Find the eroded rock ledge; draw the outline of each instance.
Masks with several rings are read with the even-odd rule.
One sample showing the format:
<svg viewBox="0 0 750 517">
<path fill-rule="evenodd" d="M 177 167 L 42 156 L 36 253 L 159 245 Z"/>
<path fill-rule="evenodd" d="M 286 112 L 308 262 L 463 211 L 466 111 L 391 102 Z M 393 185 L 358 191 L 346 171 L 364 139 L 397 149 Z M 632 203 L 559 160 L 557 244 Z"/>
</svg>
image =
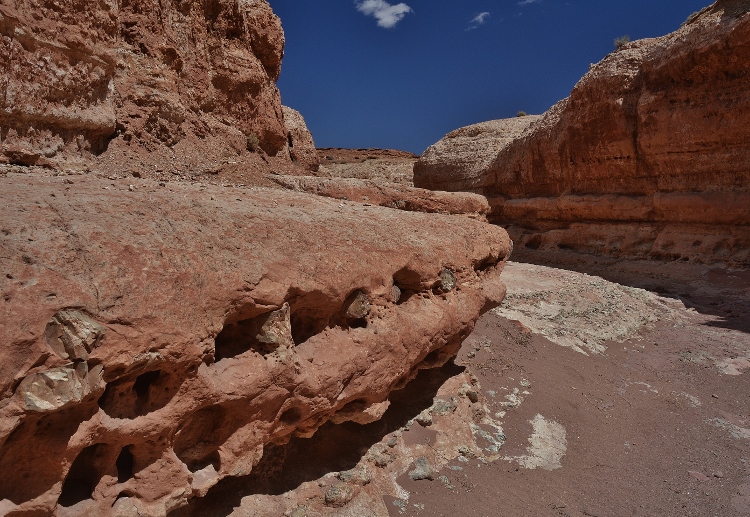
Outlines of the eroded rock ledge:
<svg viewBox="0 0 750 517">
<path fill-rule="evenodd" d="M 5 202 L 0 207 L 1 339 L 4 344 L 0 368 L 0 512 L 9 515 L 80 515 L 86 513 L 161 515 L 203 494 L 221 478 L 248 474 L 261 457 L 265 443 L 283 444 L 293 436 L 309 436 L 326 421 L 374 421 L 387 409 L 389 393 L 407 383 L 421 369 L 439 366 L 452 357 L 480 314 L 502 301 L 505 290 L 499 277 L 511 245 L 505 230 L 463 217 L 413 213 L 276 190 L 247 190 L 140 181 L 134 186 L 91 178 L 9 174 L 0 180 Z"/>
<path fill-rule="evenodd" d="M 515 121 L 496 121 L 455 131 L 427 150 L 415 167 L 415 186 L 485 193 L 493 207 L 489 218 L 508 227 L 515 243 L 537 249 L 568 249 L 617 256 L 750 264 L 750 150 L 748 132 L 750 117 L 750 79 L 746 65 L 750 59 L 750 3 L 745 0 L 721 0 L 703 10 L 677 31 L 664 37 L 634 41 L 607 56 L 581 79 L 568 98 L 561 101 L 521 131 Z M 495 146 L 481 145 L 489 133 Z"/>
<path fill-rule="evenodd" d="M 270 180 L 287 189 L 314 194 L 321 196 L 411 211 L 448 214 L 461 214 L 484 221 L 491 208 L 485 196 L 470 193 L 433 191 L 400 184 L 352 178 L 321 178 L 309 176 L 294 176 L 277 175 L 269 176 Z"/>
</svg>

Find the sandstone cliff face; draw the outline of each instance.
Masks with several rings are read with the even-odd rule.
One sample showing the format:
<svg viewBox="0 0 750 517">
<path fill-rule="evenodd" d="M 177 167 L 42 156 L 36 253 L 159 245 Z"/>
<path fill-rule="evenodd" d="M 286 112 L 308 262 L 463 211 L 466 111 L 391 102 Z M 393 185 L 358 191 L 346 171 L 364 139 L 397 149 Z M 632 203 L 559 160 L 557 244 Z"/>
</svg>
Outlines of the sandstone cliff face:
<svg viewBox="0 0 750 517">
<path fill-rule="evenodd" d="M 327 421 L 374 422 L 389 406 L 389 395 L 424 369 L 438 366 L 454 356 L 479 314 L 500 303 L 506 291 L 499 277 L 511 245 L 503 229 L 464 217 L 406 212 L 273 189 L 248 190 L 139 180 L 135 186 L 85 175 L 61 177 L 9 174 L 0 178 L 0 264 L 2 268 L 0 322 L 0 510 L 5 515 L 162 515 L 205 493 L 223 477 L 247 475 L 260 460 L 266 444 L 283 444 L 294 436 L 308 437 Z"/>
<path fill-rule="evenodd" d="M 569 97 L 551 108 L 544 116 L 496 153 L 491 151 L 483 159 L 491 162 L 475 178 L 451 188 L 480 191 L 492 199 L 494 221 L 508 226 L 515 239 L 534 248 L 563 248 L 615 255 L 747 263 L 750 259 L 750 80 L 747 70 L 750 54 L 750 1 L 724 0 L 715 3 L 675 33 L 659 38 L 635 41 L 610 54 L 583 77 Z M 417 186 L 427 185 L 432 171 L 426 169 L 414 180 Z M 437 162 L 445 164 L 452 160 L 448 154 Z M 462 178 L 463 170 L 454 168 L 456 177 Z M 446 175 L 436 167 L 432 167 L 438 177 Z"/>
<path fill-rule="evenodd" d="M 222 0 L 159 2 L 152 0 L 117 2 L 105 0 L 94 7 L 74 2 L 45 2 L 38 0 L 6 0 L 0 6 L 0 162 L 76 167 L 106 153 L 108 159 L 126 162 L 138 156 L 145 163 L 159 161 L 162 168 L 172 168 L 176 156 L 182 157 L 181 166 L 194 166 L 248 154 L 248 142 L 256 137 L 265 154 L 273 156 L 286 148 L 287 142 L 279 93 L 275 83 L 279 75 L 284 44 L 281 24 L 265 0 Z"/>
</svg>

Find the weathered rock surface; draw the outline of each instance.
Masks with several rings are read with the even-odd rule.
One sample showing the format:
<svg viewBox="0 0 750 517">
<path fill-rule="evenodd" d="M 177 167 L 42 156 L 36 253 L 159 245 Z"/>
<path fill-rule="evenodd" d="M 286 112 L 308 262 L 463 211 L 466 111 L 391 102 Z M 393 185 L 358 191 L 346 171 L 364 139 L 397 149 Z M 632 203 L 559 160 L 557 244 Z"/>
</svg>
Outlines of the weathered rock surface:
<svg viewBox="0 0 750 517">
<path fill-rule="evenodd" d="M 318 170 L 320 164 L 317 151 L 311 134 L 302 115 L 297 111 L 286 106 L 282 106 L 285 127 L 287 131 L 288 150 L 292 161 L 304 169 L 314 172 Z"/>
<path fill-rule="evenodd" d="M 450 189 L 477 191 L 487 195 L 493 208 L 491 219 L 507 226 L 515 241 L 540 249 L 564 248 L 615 255 L 703 261 L 750 263 L 750 76 L 746 71 L 750 56 L 750 2 L 743 0 L 719 0 L 680 29 L 664 37 L 631 42 L 590 69 L 571 94 L 499 151 L 491 150 L 467 166 L 480 161 L 487 164 L 464 180 L 464 168 L 451 166 L 454 160 L 449 153 L 440 161 L 429 154 L 415 168 L 415 186 L 426 186 L 432 173 L 439 179 L 451 175 L 441 167 L 451 169 L 457 181 Z M 471 150 L 476 142 L 470 139 L 459 148 Z"/>
<path fill-rule="evenodd" d="M 321 177 L 341 177 L 372 180 L 391 183 L 396 183 L 413 186 L 413 166 L 419 157 L 409 152 L 390 149 L 364 148 L 351 149 L 335 148 L 317 148 L 320 165 L 317 175 Z"/>
<path fill-rule="evenodd" d="M 249 142 L 256 138 L 263 153 L 272 157 L 285 150 L 288 141 L 277 84 L 285 42 L 281 24 L 266 1 L 224 0 L 161 3 L 149 0 L 122 3 L 106 1 L 84 8 L 74 3 L 51 3 L 38 0 L 7 0 L 0 7 L 0 162 L 49 165 L 56 167 L 82 167 L 96 159 L 128 164 L 134 160 L 166 170 L 189 166 L 194 169 L 232 159 L 241 160 L 250 156 Z M 148 175 L 153 167 L 138 173 Z"/>
<path fill-rule="evenodd" d="M 312 193 L 321 196 L 358 202 L 411 211 L 451 214 L 464 214 L 484 220 L 490 209 L 487 199 L 483 196 L 471 193 L 455 192 L 443 192 L 411 187 L 400 184 L 350 178 L 323 178 L 307 176 L 287 176 L 280 175 L 268 177 L 280 186 L 296 191 Z"/>
<path fill-rule="evenodd" d="M 463 127 L 449 133 L 438 142 L 428 148 L 414 165 L 414 184 L 420 188 L 445 191 L 472 191 L 481 192 L 493 183 L 493 178 L 486 171 L 500 151 L 537 121 L 541 117 L 535 114 L 510 119 L 494 120 Z"/>
<path fill-rule="evenodd" d="M 328 420 L 369 422 L 378 419 L 389 406 L 389 396 L 423 369 L 439 366 L 452 357 L 480 314 L 499 304 L 505 292 L 499 276 L 511 246 L 505 230 L 463 217 L 405 212 L 272 189 L 248 190 L 137 180 L 137 186 L 82 175 L 71 179 L 30 174 L 0 176 L 0 263 L 2 267 L 0 325 L 0 506 L 7 515 L 98 515 L 161 515 L 207 493 L 221 478 L 250 474 L 268 446 L 311 435 Z M 331 497 L 331 504 L 342 504 L 346 498 Z M 393 299 L 394 285 L 402 294 Z"/>
</svg>

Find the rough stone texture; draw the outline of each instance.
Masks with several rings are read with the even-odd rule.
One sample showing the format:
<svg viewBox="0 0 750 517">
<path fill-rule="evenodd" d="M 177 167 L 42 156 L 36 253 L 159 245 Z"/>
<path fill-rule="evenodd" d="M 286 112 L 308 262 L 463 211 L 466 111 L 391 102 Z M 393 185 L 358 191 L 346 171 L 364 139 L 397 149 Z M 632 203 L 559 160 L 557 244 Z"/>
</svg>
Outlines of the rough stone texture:
<svg viewBox="0 0 750 517">
<path fill-rule="evenodd" d="M 297 111 L 286 106 L 282 106 L 285 127 L 287 131 L 287 145 L 292 162 L 307 170 L 314 172 L 318 170 L 320 163 L 313 139 L 312 135 L 308 129 L 303 116 Z"/>
<path fill-rule="evenodd" d="M 158 168 L 175 169 L 175 155 L 196 168 L 231 157 L 237 160 L 252 154 L 248 150 L 248 136 L 256 134 L 263 152 L 271 157 L 286 149 L 287 139 L 279 93 L 275 83 L 279 75 L 284 44 L 281 24 L 265 0 L 228 0 L 159 2 L 147 0 L 120 3 L 107 0 L 92 6 L 74 2 L 46 2 L 39 0 L 6 0 L 0 6 L 0 161 L 27 164 L 45 164 L 56 167 L 83 167 L 97 156 L 126 164 L 136 158 L 143 163 L 158 163 Z"/>
<path fill-rule="evenodd" d="M 276 184 L 292 190 L 312 193 L 322 196 L 371 204 L 410 211 L 451 214 L 465 214 L 482 220 L 490 210 L 490 206 L 485 196 L 469 193 L 432 191 L 400 184 L 350 178 L 322 178 L 307 176 L 285 176 L 279 175 L 270 177 Z"/>
<path fill-rule="evenodd" d="M 750 75 L 746 74 L 750 55 L 750 2 L 743 0 L 722 0 L 710 6 L 680 29 L 664 37 L 630 42 L 590 69 L 573 90 L 570 97 L 558 103 L 514 141 L 483 158 L 490 163 L 481 170 L 481 179 L 457 185 L 454 189 L 475 190 L 478 184 L 493 206 L 491 219 L 504 225 L 513 225 L 509 230 L 516 243 L 540 249 L 564 248 L 612 255 L 702 261 L 723 261 L 739 264 L 750 264 L 750 95 Z M 438 178 L 445 174 L 433 167 Z"/>
<path fill-rule="evenodd" d="M 476 124 L 457 129 L 447 134 L 439 141 L 426 149 L 413 168 L 415 186 L 427 189 L 445 191 L 466 191 L 483 192 L 484 188 L 490 186 L 493 178 L 485 172 L 499 152 L 541 118 L 538 114 L 508 119 L 494 120 Z"/>
<path fill-rule="evenodd" d="M 272 189 L 236 189 L 138 180 L 137 187 L 84 175 L 71 179 L 32 174 L 0 176 L 0 265 L 1 269 L 0 342 L 0 506 L 7 515 L 161 515 L 207 493 L 221 479 L 249 474 L 270 445 L 281 446 L 294 436 L 309 437 L 328 420 L 372 422 L 389 407 L 389 396 L 424 369 L 440 366 L 453 356 L 479 315 L 500 303 L 505 291 L 499 276 L 511 245 L 505 230 L 463 217 L 405 212 Z M 89 343 L 88 354 L 66 359 L 50 345 L 50 322 L 73 342 Z M 356 290 L 367 294 L 370 311 L 354 323 L 345 316 L 346 301 Z M 440 271 L 450 268 L 457 284 L 449 293 L 441 289 Z M 392 298 L 394 284 L 403 292 L 396 304 Z"/>
</svg>

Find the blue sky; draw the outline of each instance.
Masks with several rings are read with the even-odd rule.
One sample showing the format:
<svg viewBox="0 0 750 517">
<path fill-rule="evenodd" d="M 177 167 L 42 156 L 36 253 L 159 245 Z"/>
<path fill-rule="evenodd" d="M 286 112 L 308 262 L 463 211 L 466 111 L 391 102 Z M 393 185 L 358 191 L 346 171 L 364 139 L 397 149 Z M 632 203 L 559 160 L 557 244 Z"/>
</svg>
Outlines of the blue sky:
<svg viewBox="0 0 750 517">
<path fill-rule="evenodd" d="M 539 114 L 567 95 L 589 67 L 614 49 L 613 39 L 626 34 L 634 39 L 664 35 L 677 29 L 690 14 L 710 4 L 709 0 L 408 0 L 400 3 L 380 0 L 268 0 L 284 26 L 286 45 L 279 86 L 283 103 L 302 112 L 318 147 L 375 147 L 408 150 L 418 154 L 453 129 L 481 121 L 514 116 L 519 110 Z"/>
</svg>

